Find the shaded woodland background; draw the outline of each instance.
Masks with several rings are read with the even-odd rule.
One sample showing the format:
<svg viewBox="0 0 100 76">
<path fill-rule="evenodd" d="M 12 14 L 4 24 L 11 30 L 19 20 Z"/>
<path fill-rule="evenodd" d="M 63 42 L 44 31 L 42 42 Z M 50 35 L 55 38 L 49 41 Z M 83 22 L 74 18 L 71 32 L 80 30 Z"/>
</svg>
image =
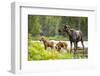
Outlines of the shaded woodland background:
<svg viewBox="0 0 100 76">
<path fill-rule="evenodd" d="M 60 33 L 59 34 L 58 29 L 63 27 L 64 25 L 68 25 L 72 28 L 76 29 L 77 30 L 81 30 L 83 35 L 83 40 L 87 41 L 88 39 L 88 18 L 86 17 L 78 17 L 64 16 L 51 16 L 37 15 L 28 15 L 28 34 L 30 34 L 33 38 L 33 40 L 38 40 L 38 37 L 42 35 L 48 37 L 49 39 L 58 40 L 68 40 L 68 37 L 66 33 Z"/>
</svg>

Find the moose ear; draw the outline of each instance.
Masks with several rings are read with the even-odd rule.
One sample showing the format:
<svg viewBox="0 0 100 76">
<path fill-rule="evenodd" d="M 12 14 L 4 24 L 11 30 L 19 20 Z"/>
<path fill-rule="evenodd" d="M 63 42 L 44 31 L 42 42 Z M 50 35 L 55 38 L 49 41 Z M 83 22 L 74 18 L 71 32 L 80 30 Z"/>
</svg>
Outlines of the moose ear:
<svg viewBox="0 0 100 76">
<path fill-rule="evenodd" d="M 68 28 L 70 28 L 70 26 L 68 25 L 65 26 Z"/>
</svg>

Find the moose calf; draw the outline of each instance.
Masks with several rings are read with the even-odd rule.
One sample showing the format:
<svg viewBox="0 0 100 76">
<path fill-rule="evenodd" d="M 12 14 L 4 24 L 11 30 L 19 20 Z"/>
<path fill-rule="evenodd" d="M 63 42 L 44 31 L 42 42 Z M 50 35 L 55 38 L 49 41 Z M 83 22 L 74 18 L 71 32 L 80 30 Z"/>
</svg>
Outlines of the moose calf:
<svg viewBox="0 0 100 76">
<path fill-rule="evenodd" d="M 43 42 L 45 49 L 46 51 L 47 47 L 50 47 L 52 50 L 54 46 L 54 42 L 51 42 L 47 40 L 43 37 L 39 40 Z"/>
<path fill-rule="evenodd" d="M 66 50 L 67 50 L 68 44 L 64 42 L 58 42 L 55 47 L 57 50 L 58 51 L 62 50 L 60 49 L 62 48 Z"/>
</svg>

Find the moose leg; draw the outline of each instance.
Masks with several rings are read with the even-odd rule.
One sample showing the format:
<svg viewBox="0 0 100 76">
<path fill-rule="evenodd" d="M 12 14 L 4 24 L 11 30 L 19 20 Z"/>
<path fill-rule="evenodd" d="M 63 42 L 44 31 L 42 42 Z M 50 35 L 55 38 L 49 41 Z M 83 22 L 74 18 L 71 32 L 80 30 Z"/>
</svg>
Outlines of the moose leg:
<svg viewBox="0 0 100 76">
<path fill-rule="evenodd" d="M 74 57 L 76 57 L 77 47 L 77 42 L 74 42 Z"/>
<path fill-rule="evenodd" d="M 47 48 L 47 46 L 45 46 L 45 51 Z"/>
<path fill-rule="evenodd" d="M 81 42 L 83 49 L 84 51 L 84 44 L 82 39 Z"/>
<path fill-rule="evenodd" d="M 83 49 L 83 56 L 85 51 L 84 48 L 84 44 L 82 39 L 81 42 Z"/>
<path fill-rule="evenodd" d="M 70 53 L 72 53 L 72 42 L 70 40 Z"/>
</svg>

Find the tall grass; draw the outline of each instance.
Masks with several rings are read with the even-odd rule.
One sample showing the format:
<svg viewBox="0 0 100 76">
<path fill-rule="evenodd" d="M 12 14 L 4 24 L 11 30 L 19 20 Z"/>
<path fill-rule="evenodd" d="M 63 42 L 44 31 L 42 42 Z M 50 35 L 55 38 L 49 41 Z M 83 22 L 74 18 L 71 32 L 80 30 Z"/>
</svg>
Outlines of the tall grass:
<svg viewBox="0 0 100 76">
<path fill-rule="evenodd" d="M 69 49 L 65 52 L 60 52 L 62 51 L 59 52 L 55 49 L 47 48 L 49 49 L 45 50 L 44 47 L 43 43 L 35 41 L 32 40 L 32 38 L 31 34 L 29 34 L 28 39 L 28 61 L 37 60 L 50 60 L 63 59 L 73 59 L 74 57 L 73 53 L 69 53 L 67 52 Z M 79 60 L 80 57 L 81 59 L 82 54 L 77 54 Z M 84 58 L 84 57 L 83 56 L 83 58 Z"/>
<path fill-rule="evenodd" d="M 50 49 L 50 48 L 47 50 L 45 50 L 43 44 L 39 42 L 31 42 L 31 45 L 28 46 L 28 59 L 29 61 L 34 60 L 49 60 L 62 59 L 69 59 L 73 58 L 73 55 L 69 53 L 65 52 L 59 52 L 55 49 Z"/>
</svg>

